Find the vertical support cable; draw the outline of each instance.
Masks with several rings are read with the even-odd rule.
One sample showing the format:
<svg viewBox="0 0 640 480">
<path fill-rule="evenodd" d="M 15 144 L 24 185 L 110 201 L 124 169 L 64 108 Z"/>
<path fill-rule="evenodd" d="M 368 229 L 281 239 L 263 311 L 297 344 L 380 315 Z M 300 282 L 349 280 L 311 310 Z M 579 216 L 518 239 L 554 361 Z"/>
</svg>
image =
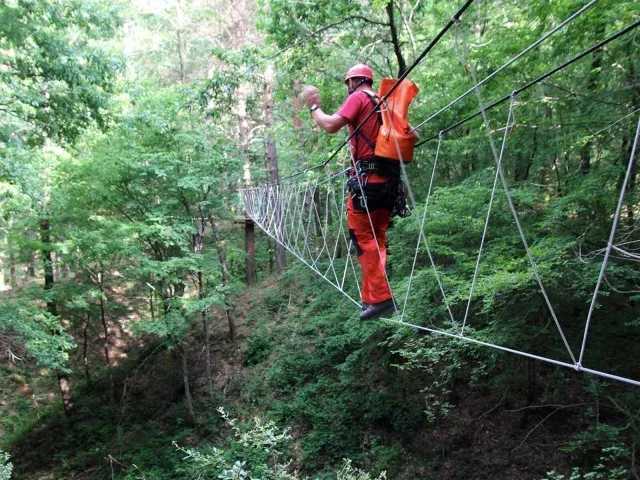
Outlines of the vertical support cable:
<svg viewBox="0 0 640 480">
<path fill-rule="evenodd" d="M 516 210 L 511 197 L 506 179 L 500 168 L 498 170 L 505 194 L 526 252 L 542 294 L 567 351 L 574 364 L 577 364 L 575 357 L 553 308 L 545 288 L 543 284 L 535 261 L 532 255 Z M 499 157 L 486 111 L 485 105 L 478 85 L 475 67 L 471 61 L 466 40 L 462 37 L 464 56 L 458 50 L 459 21 L 455 32 L 456 46 L 456 51 L 462 66 L 468 65 L 469 73 L 474 85 L 474 89 L 479 105 L 484 124 L 489 140 L 492 153 L 497 164 Z M 522 90 L 514 91 L 514 94 Z"/>
<path fill-rule="evenodd" d="M 586 322 L 579 358 L 576 364 L 576 369 L 581 369 L 585 351 L 588 334 L 599 291 L 613 246 L 615 240 L 615 236 L 625 194 L 632 170 L 638 146 L 638 141 L 640 134 L 640 116 L 635 135 L 634 142 L 627 169 L 621 190 L 610 233 L 604 257 L 590 306 Z"/>
<path fill-rule="evenodd" d="M 480 263 L 488 229 L 493 202 L 495 195 L 499 178 L 502 172 L 502 162 L 507 139 L 511 124 L 514 104 L 515 100 L 515 95 L 511 100 L 505 129 L 498 159 L 497 158 L 496 172 L 494 180 L 482 236 L 477 258 L 473 277 L 470 289 L 469 296 L 460 332 L 460 336 L 464 336 L 464 331 L 468 318 L 473 297 L 475 286 L 479 272 Z"/>
<path fill-rule="evenodd" d="M 438 161 L 444 136 L 441 133 L 437 147 L 429 186 L 423 214 L 420 225 L 418 238 L 406 293 L 402 310 L 401 319 L 404 320 L 405 312 L 408 302 L 408 298 L 410 293 L 421 242 L 421 240 L 424 240 L 426 250 L 428 255 L 441 293 L 447 310 L 449 314 L 453 326 L 456 326 L 456 322 L 446 295 L 441 279 L 434 261 L 424 228 L 429 209 L 429 204 L 433 189 Z"/>
</svg>

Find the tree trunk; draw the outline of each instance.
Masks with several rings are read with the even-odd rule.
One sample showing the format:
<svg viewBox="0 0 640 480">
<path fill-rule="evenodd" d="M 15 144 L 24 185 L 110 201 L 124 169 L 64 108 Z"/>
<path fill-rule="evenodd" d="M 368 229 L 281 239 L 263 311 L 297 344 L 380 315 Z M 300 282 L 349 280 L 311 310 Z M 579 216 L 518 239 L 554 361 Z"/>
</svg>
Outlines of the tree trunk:
<svg viewBox="0 0 640 480">
<path fill-rule="evenodd" d="M 31 255 L 31 258 L 27 266 L 27 274 L 29 278 L 35 278 L 36 275 L 35 270 L 35 265 L 36 259 L 34 255 Z"/>
<path fill-rule="evenodd" d="M 525 152 L 517 151 L 514 172 L 514 182 L 521 182 L 527 180 L 537 152 L 537 129 L 533 129 L 532 142 L 532 150 L 530 155 L 527 155 L 525 150 Z"/>
<path fill-rule="evenodd" d="M 6 258 L 4 250 L 5 244 L 5 242 L 3 241 L 0 252 L 0 292 L 1 292 L 7 289 L 6 283 L 5 280 L 5 270 Z"/>
<path fill-rule="evenodd" d="M 275 74 L 272 66 L 270 64 L 265 71 L 264 97 L 265 121 L 267 130 L 266 143 L 266 159 L 268 175 L 270 182 L 277 185 L 279 181 L 278 161 L 275 137 L 273 133 L 275 124 L 274 125 L 273 96 L 272 89 L 275 82 Z M 286 258 L 286 252 L 284 246 L 278 242 L 276 244 L 276 262 L 278 273 L 281 273 L 287 269 Z M 278 202 L 275 209 L 276 236 L 282 237 L 282 231 L 284 216 L 282 205 Z"/>
<path fill-rule="evenodd" d="M 183 46 L 182 33 L 179 28 L 176 33 L 177 39 L 178 48 L 179 64 L 179 70 L 180 82 L 184 84 L 185 78 L 185 63 Z"/>
<path fill-rule="evenodd" d="M 293 85 L 292 108 L 292 117 L 294 130 L 295 128 L 298 133 L 299 138 L 300 136 L 300 130 L 303 125 L 302 120 L 299 115 L 302 108 L 302 103 L 300 97 L 301 89 L 301 85 L 299 80 L 295 80 Z"/>
<path fill-rule="evenodd" d="M 579 172 L 584 175 L 589 174 L 591 163 L 591 148 L 592 142 L 588 141 L 580 150 L 580 155 Z"/>
<path fill-rule="evenodd" d="M 211 358 L 210 333 L 208 317 L 206 309 L 202 309 L 199 313 L 201 318 L 201 322 L 203 327 L 204 339 L 205 369 L 207 384 L 210 396 L 213 398 L 214 392 L 212 377 L 212 371 Z M 204 288 L 203 275 L 201 271 L 197 272 L 198 294 L 200 299 L 204 298 Z"/>
<path fill-rule="evenodd" d="M 186 78 L 186 69 L 185 65 L 186 61 L 186 42 L 184 35 L 183 28 L 185 24 L 185 17 L 183 1 L 179 0 L 176 4 L 176 17 L 175 21 L 177 46 L 178 51 L 180 83 L 184 83 Z"/>
<path fill-rule="evenodd" d="M 297 133 L 300 152 L 296 159 L 297 167 L 302 168 L 304 164 L 304 155 L 303 155 L 305 144 L 305 136 L 302 128 L 303 124 L 299 114 L 303 107 L 300 97 L 302 87 L 299 80 L 294 80 L 293 90 L 294 94 L 292 98 L 292 116 L 294 129 Z"/>
<path fill-rule="evenodd" d="M 406 69 L 406 62 L 403 56 L 397 30 L 395 23 L 394 12 L 394 1 L 392 0 L 387 3 L 386 8 L 387 15 L 388 15 L 391 38 L 394 50 L 395 55 L 398 63 L 398 78 L 402 75 Z"/>
<path fill-rule="evenodd" d="M 246 254 L 245 277 L 245 281 L 248 286 L 256 282 L 257 278 L 257 274 L 255 254 L 255 224 L 250 218 L 246 217 L 246 212 L 245 215 L 245 250 Z"/>
<path fill-rule="evenodd" d="M 150 288 L 149 291 L 149 304 L 151 319 L 155 321 L 155 315 L 154 296 L 155 292 L 154 289 Z"/>
<path fill-rule="evenodd" d="M 54 277 L 56 281 L 60 279 L 60 264 L 58 256 L 54 251 L 51 255 L 52 259 L 52 263 L 54 272 Z"/>
<path fill-rule="evenodd" d="M 100 317 L 104 335 L 103 349 L 104 349 L 105 360 L 109 373 L 109 397 L 111 404 L 115 403 L 115 392 L 113 374 L 111 366 L 109 347 L 109 334 L 108 325 L 106 319 L 106 314 L 104 300 L 104 293 L 103 282 L 104 278 L 103 274 L 99 274 L 99 286 L 101 295 L 99 304 L 100 312 Z"/>
<path fill-rule="evenodd" d="M 41 240 L 43 244 L 43 248 L 42 253 L 43 257 L 44 285 L 44 289 L 48 291 L 54 288 L 54 276 L 52 256 L 50 235 L 50 224 L 48 219 L 40 220 L 40 226 Z M 57 316 L 57 306 L 54 300 L 50 298 L 47 298 L 46 308 L 49 313 L 54 316 Z"/>
<path fill-rule="evenodd" d="M 181 355 L 182 370 L 184 391 L 185 393 L 185 402 L 188 414 L 187 419 L 188 426 L 195 427 L 196 423 L 196 418 L 191 394 L 190 389 L 187 352 L 185 345 L 183 345 Z"/>
<path fill-rule="evenodd" d="M 250 188 L 252 185 L 251 172 L 251 160 L 248 154 L 249 132 L 249 126 L 247 118 L 246 103 L 249 88 L 248 84 L 242 83 L 238 89 L 237 118 L 238 116 L 238 138 L 240 150 L 243 158 L 243 188 Z M 245 260 L 245 281 L 247 285 L 253 284 L 257 279 L 256 270 L 255 247 L 255 228 L 254 224 L 245 211 L 245 251 L 246 255 Z"/>
<path fill-rule="evenodd" d="M 18 281 L 17 283 L 16 264 L 16 260 L 15 255 L 12 251 L 9 255 L 9 284 L 11 289 L 13 289 L 17 287 Z"/>
<path fill-rule="evenodd" d="M 87 383 L 91 383 L 90 371 L 89 367 L 88 354 L 88 329 L 90 324 L 91 318 L 91 314 L 89 311 L 87 314 L 86 320 L 83 327 L 83 360 L 85 371 L 85 375 Z"/>
<path fill-rule="evenodd" d="M 213 389 L 211 365 L 210 344 L 210 334 L 207 310 L 205 306 L 198 312 L 203 326 L 204 340 L 205 366 L 206 377 L 209 393 L 213 399 Z M 194 236 L 194 252 L 199 255 L 203 254 L 204 244 L 205 224 L 206 220 L 201 212 L 201 217 L 196 226 L 198 230 Z M 197 288 L 198 298 L 201 300 L 205 298 L 205 284 L 202 269 L 197 270 Z"/>
<path fill-rule="evenodd" d="M 595 89 L 598 83 L 599 73 L 602 64 L 603 52 L 602 48 L 593 52 L 591 67 L 586 90 L 589 94 Z M 591 150 L 592 142 L 588 141 L 580 150 L 580 160 L 579 171 L 582 175 L 589 173 L 591 165 Z M 605 24 L 601 22 L 595 27 L 595 37 L 596 41 L 600 41 L 603 38 L 605 30 Z"/>
<path fill-rule="evenodd" d="M 50 233 L 50 223 L 48 219 L 42 219 L 40 222 L 40 235 L 43 246 L 42 252 L 44 268 L 44 291 L 52 290 L 54 286 L 54 276 L 52 260 L 52 255 Z M 66 414 L 70 414 L 75 407 L 70 384 L 67 373 L 57 372 L 57 376 L 63 403 L 63 407 Z M 58 316 L 56 302 L 51 298 L 47 298 L 46 308 L 49 314 L 56 317 Z"/>
<path fill-rule="evenodd" d="M 212 230 L 220 264 L 222 278 L 224 290 L 225 310 L 227 316 L 229 328 L 229 337 L 231 341 L 234 341 L 236 337 L 236 331 L 235 318 L 234 316 L 230 298 L 228 292 L 227 294 L 229 283 L 229 275 L 226 262 L 226 253 L 222 244 L 217 227 L 213 218 L 210 215 L 209 220 Z"/>
</svg>

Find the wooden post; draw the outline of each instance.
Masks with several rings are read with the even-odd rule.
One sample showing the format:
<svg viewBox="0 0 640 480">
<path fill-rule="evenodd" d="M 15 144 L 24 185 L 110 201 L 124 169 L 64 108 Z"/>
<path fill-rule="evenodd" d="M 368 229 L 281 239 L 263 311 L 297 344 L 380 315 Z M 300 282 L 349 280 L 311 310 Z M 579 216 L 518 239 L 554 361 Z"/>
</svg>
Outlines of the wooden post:
<svg viewBox="0 0 640 480">
<path fill-rule="evenodd" d="M 246 110 L 246 102 L 249 88 L 248 84 L 242 83 L 238 89 L 237 115 L 238 121 L 238 137 L 239 145 L 243 158 L 243 188 L 250 188 L 252 185 L 251 170 L 251 162 L 248 154 L 249 134 L 249 127 Z M 245 212 L 245 260 L 245 281 L 247 285 L 253 284 L 257 280 L 255 252 L 255 227 L 253 222 Z"/>
</svg>

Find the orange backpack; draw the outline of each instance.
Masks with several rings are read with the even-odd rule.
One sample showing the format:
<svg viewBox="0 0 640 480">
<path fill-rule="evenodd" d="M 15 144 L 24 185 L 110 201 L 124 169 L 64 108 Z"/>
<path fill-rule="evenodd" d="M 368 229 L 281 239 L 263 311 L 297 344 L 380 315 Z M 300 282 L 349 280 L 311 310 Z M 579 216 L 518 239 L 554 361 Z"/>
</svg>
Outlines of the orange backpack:
<svg viewBox="0 0 640 480">
<path fill-rule="evenodd" d="M 408 122 L 408 108 L 411 102 L 420 90 L 413 82 L 405 79 L 399 85 L 383 103 L 380 110 L 381 118 L 381 124 L 376 141 L 375 150 L 376 156 L 406 163 L 410 163 L 413 159 L 414 148 L 417 138 L 410 132 L 411 126 Z M 398 79 L 385 78 L 380 81 L 379 96 L 381 98 L 388 93 Z"/>
</svg>

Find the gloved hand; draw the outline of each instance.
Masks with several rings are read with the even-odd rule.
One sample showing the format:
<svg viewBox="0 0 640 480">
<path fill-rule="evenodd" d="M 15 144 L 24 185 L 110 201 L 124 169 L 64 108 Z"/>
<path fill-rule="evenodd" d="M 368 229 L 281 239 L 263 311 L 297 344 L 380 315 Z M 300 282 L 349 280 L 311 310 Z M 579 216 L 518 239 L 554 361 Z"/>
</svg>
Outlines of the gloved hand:
<svg viewBox="0 0 640 480">
<path fill-rule="evenodd" d="M 321 106 L 318 88 L 314 86 L 306 86 L 302 91 L 302 95 L 305 102 L 308 108 L 310 108 L 314 105 Z"/>
</svg>

